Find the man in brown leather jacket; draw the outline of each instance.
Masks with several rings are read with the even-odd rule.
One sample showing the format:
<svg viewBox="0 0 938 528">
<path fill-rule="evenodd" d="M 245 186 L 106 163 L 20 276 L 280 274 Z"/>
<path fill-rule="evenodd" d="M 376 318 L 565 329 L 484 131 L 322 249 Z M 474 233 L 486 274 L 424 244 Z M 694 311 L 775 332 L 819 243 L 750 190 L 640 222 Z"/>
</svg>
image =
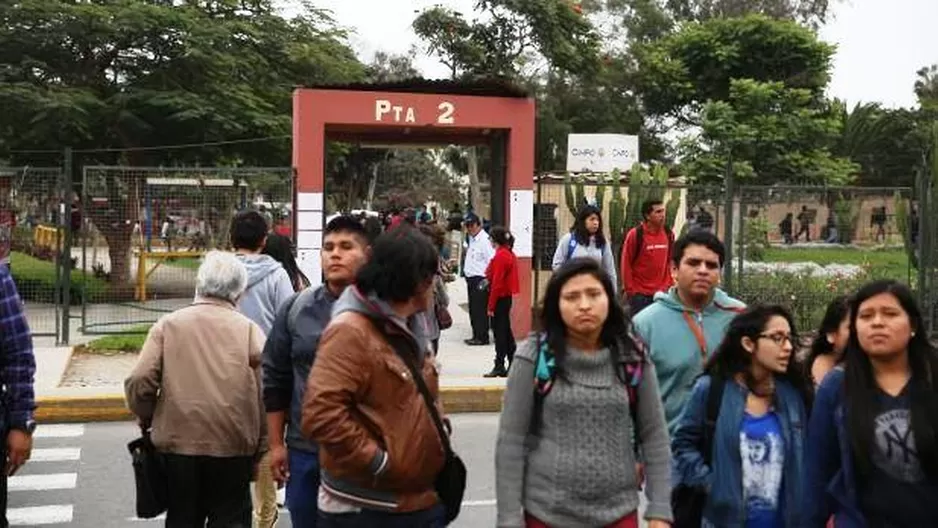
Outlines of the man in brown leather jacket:
<svg viewBox="0 0 938 528">
<path fill-rule="evenodd" d="M 366 527 L 436 528 L 444 526 L 442 509 L 433 484 L 445 461 L 444 448 L 429 411 L 404 361 L 419 367 L 441 414 L 438 397 L 438 376 L 426 337 L 425 320 L 414 315 L 425 309 L 431 295 L 439 258 L 431 243 L 415 229 L 404 226 L 378 237 L 372 249 L 372 258 L 359 272 L 355 286 L 348 287 L 334 306 L 333 319 L 323 334 L 307 385 L 302 414 L 302 433 L 320 446 L 321 483 L 318 498 L 319 528 Z"/>
</svg>

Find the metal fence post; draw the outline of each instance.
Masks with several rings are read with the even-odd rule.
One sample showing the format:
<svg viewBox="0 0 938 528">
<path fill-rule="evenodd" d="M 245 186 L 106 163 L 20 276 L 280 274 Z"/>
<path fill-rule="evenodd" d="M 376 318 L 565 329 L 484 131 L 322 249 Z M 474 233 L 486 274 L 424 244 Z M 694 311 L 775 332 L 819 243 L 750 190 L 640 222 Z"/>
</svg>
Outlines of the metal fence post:
<svg viewBox="0 0 938 528">
<path fill-rule="evenodd" d="M 71 210 L 73 190 L 73 152 L 71 147 L 65 147 L 63 155 L 64 159 L 62 180 L 63 184 L 63 194 L 61 206 L 61 223 L 64 235 L 62 250 L 59 260 L 61 272 L 61 301 L 62 299 L 60 333 L 58 341 L 60 345 L 68 345 L 70 334 L 70 303 L 72 260 L 72 234 Z"/>
<path fill-rule="evenodd" d="M 733 235 L 735 190 L 733 169 L 732 168 L 732 153 L 727 160 L 724 181 L 726 206 L 724 213 L 724 237 L 725 253 L 723 278 L 724 288 L 732 293 L 733 285 L 733 251 L 734 237 Z"/>
</svg>

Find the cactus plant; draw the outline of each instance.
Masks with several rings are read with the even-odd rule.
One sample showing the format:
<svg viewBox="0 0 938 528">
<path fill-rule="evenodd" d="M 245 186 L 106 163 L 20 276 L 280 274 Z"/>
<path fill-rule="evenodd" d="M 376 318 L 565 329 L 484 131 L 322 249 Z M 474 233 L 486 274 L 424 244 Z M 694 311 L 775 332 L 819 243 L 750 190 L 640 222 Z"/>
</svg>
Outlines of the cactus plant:
<svg viewBox="0 0 938 528">
<path fill-rule="evenodd" d="M 604 174 L 597 174 L 596 179 L 596 185 L 594 197 L 594 201 L 596 206 L 601 210 L 603 210 L 605 201 L 606 187 L 606 178 Z"/>
<path fill-rule="evenodd" d="M 576 218 L 581 208 L 588 203 L 585 194 L 585 188 L 583 178 L 579 176 L 574 177 L 567 172 L 564 177 L 564 187 L 565 201 L 569 211 Z"/>
<path fill-rule="evenodd" d="M 611 197 L 608 210 L 606 217 L 608 223 L 611 242 L 616 262 L 619 262 L 621 258 L 621 252 L 626 232 L 626 203 L 622 194 L 621 181 L 621 175 L 618 170 L 614 170 L 611 175 L 612 182 Z"/>
</svg>

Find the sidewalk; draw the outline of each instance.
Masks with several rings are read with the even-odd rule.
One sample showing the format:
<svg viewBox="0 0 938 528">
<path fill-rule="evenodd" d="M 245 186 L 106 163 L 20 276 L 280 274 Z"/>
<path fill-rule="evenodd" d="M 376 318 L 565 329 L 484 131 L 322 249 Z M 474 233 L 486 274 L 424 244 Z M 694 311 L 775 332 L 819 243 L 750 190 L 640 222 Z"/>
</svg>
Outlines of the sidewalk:
<svg viewBox="0 0 938 528">
<path fill-rule="evenodd" d="M 72 386 L 68 383 L 69 367 L 72 356 L 72 347 L 56 347 L 52 338 L 34 338 L 37 367 L 35 387 L 37 399 L 37 421 L 46 423 L 121 420 L 130 419 L 123 399 L 123 381 L 130 371 L 127 361 L 113 361 L 95 375 L 95 382 L 86 386 Z M 466 304 L 466 285 L 462 279 L 448 285 L 453 326 L 443 332 L 440 341 L 439 358 L 441 365 L 441 394 L 446 412 L 499 412 L 501 407 L 501 400 L 505 382 L 505 378 L 487 379 L 482 375 L 492 369 L 495 346 L 469 347 L 462 341 L 472 335 L 468 312 L 461 306 Z M 91 339 L 79 338 L 74 344 L 84 343 Z M 102 358 L 98 362 L 104 363 L 109 360 Z"/>
</svg>

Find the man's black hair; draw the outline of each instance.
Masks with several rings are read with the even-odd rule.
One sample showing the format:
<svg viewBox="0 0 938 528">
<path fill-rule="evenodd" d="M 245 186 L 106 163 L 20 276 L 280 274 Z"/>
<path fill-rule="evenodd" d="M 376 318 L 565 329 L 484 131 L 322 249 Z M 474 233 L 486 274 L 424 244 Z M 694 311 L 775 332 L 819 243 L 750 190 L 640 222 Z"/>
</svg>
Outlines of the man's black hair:
<svg viewBox="0 0 938 528">
<path fill-rule="evenodd" d="M 641 208 L 641 212 L 643 219 L 647 219 L 656 206 L 662 205 L 665 203 L 660 199 L 650 199 L 643 202 Z"/>
<path fill-rule="evenodd" d="M 719 264 L 722 269 L 725 258 L 725 246 L 716 235 L 709 231 L 703 230 L 692 230 L 678 239 L 674 244 L 672 252 L 672 262 L 675 266 L 679 266 L 687 247 L 694 245 L 704 246 L 718 255 Z"/>
<path fill-rule="evenodd" d="M 374 293 L 378 298 L 388 302 L 401 302 L 408 301 L 416 295 L 422 285 L 433 278 L 438 269 L 439 256 L 431 241 L 418 230 L 408 225 L 396 228 L 379 236 L 373 244 L 371 257 L 358 273 L 356 281 L 357 286 L 365 293 Z"/>
<path fill-rule="evenodd" d="M 253 251 L 257 251 L 262 249 L 264 245 L 264 241 L 269 231 L 269 227 L 266 220 L 263 215 L 256 211 L 252 210 L 238 212 L 232 221 L 229 232 L 231 243 L 234 249 L 243 249 Z"/>
<path fill-rule="evenodd" d="M 362 242 L 366 244 L 369 242 L 369 236 L 362 222 L 357 218 L 347 215 L 340 215 L 329 221 L 323 233 L 324 238 L 331 234 L 343 232 L 349 233 L 361 237 Z"/>
</svg>

